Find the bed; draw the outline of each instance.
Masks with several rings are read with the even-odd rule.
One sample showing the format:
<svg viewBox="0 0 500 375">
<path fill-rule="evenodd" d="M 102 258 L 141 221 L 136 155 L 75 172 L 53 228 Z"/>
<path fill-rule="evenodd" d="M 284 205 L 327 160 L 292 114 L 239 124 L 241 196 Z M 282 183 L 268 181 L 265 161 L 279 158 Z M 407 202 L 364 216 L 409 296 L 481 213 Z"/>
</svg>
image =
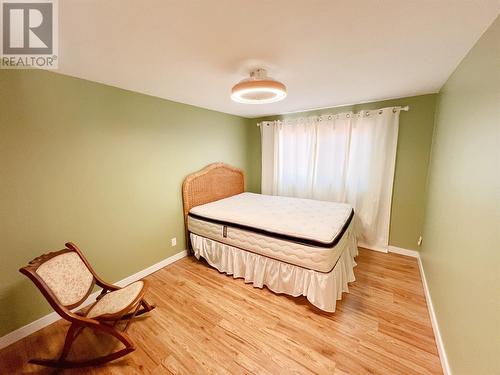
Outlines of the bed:
<svg viewBox="0 0 500 375">
<path fill-rule="evenodd" d="M 187 242 L 195 257 L 205 259 L 210 266 L 236 278 L 241 278 L 259 288 L 265 286 L 274 292 L 297 296 L 304 295 L 311 304 L 324 311 L 334 312 L 337 300 L 341 299 L 343 292 L 348 292 L 348 283 L 355 281 L 353 269 L 358 252 L 357 245 L 356 220 L 352 207 L 347 204 L 286 197 L 271 196 L 244 192 L 244 175 L 242 170 L 222 163 L 214 163 L 187 177 L 183 184 L 183 202 Z"/>
</svg>

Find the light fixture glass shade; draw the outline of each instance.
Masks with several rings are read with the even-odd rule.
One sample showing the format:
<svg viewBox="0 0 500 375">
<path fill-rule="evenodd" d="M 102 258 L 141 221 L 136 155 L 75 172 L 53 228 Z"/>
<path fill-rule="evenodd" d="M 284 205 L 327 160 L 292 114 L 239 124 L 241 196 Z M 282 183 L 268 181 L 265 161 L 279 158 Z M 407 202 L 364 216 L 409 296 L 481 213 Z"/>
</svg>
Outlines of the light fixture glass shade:
<svg viewBox="0 0 500 375">
<path fill-rule="evenodd" d="M 277 102 L 285 98 L 287 94 L 287 90 L 284 84 L 267 76 L 265 69 L 258 69 L 250 73 L 250 78 L 239 82 L 232 88 L 231 99 L 237 102 L 247 104 L 261 104 Z"/>
</svg>

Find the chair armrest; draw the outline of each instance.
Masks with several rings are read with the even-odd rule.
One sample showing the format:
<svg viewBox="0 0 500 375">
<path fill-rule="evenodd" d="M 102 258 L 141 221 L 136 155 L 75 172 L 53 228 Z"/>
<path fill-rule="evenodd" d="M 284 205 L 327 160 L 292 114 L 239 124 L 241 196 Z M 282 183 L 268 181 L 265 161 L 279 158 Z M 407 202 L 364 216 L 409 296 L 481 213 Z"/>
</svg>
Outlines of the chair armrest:
<svg viewBox="0 0 500 375">
<path fill-rule="evenodd" d="M 66 314 L 67 315 L 66 319 L 69 318 L 68 320 L 75 323 L 84 325 L 89 326 L 93 326 L 100 325 L 101 323 L 93 318 L 89 318 L 76 312 L 67 311 Z"/>
<path fill-rule="evenodd" d="M 113 291 L 121 289 L 121 288 L 112 284 L 107 283 L 98 277 L 97 278 L 94 274 L 96 281 L 96 285 L 97 285 L 103 289 L 103 292 L 100 293 L 102 294 L 108 291 Z"/>
</svg>

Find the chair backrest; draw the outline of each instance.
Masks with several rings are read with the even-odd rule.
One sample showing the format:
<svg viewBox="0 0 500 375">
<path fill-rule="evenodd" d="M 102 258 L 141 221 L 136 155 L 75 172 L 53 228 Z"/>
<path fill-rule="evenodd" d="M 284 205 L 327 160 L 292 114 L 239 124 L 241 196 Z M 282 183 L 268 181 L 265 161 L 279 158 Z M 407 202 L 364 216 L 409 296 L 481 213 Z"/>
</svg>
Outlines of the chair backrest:
<svg viewBox="0 0 500 375">
<path fill-rule="evenodd" d="M 82 304 L 91 293 L 95 284 L 95 278 L 86 260 L 76 247 L 45 254 L 30 261 L 28 265 L 20 269 L 20 272 L 28 276 L 35 284 L 53 307 L 61 314 L 60 308 L 72 309 Z"/>
</svg>

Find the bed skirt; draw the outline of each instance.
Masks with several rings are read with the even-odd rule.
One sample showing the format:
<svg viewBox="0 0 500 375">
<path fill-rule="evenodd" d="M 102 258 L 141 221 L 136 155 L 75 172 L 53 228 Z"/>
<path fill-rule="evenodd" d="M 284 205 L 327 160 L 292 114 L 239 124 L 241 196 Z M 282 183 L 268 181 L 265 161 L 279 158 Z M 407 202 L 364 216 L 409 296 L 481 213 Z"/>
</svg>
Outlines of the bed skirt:
<svg viewBox="0 0 500 375">
<path fill-rule="evenodd" d="M 202 257 L 212 266 L 220 271 L 237 278 L 243 278 L 246 283 L 253 283 L 254 287 L 261 288 L 265 286 L 275 293 L 283 293 L 296 297 L 302 295 L 306 297 L 311 304 L 326 312 L 335 312 L 336 301 L 342 299 L 342 292 L 348 292 L 348 283 L 355 281 L 353 269 L 356 265 L 354 258 L 358 255 L 357 238 L 353 231 L 348 232 L 349 239 L 336 264 L 331 272 L 323 273 L 286 263 L 228 245 L 191 233 L 190 237 L 193 250 L 197 259 Z"/>
</svg>

